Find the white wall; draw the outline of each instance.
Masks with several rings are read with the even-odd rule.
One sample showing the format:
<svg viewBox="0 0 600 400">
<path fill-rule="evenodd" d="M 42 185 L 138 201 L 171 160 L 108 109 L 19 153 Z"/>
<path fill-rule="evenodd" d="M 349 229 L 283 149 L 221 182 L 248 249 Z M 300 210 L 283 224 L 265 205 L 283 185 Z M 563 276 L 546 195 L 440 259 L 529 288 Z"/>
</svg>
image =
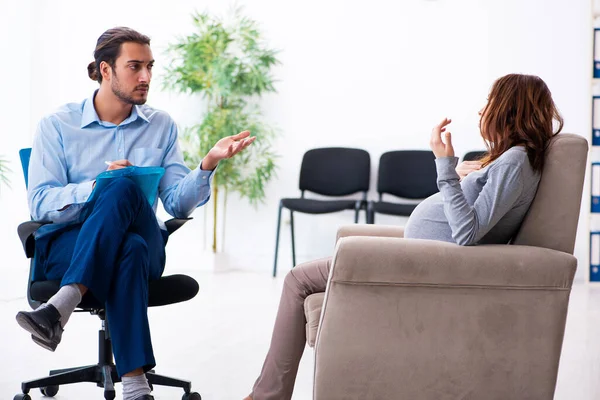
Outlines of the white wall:
<svg viewBox="0 0 600 400">
<path fill-rule="evenodd" d="M 260 22 L 272 46 L 281 49 L 282 65 L 276 68 L 278 94 L 265 96 L 261 102 L 267 120 L 282 131 L 276 147 L 280 155 L 278 178 L 267 189 L 267 203 L 255 210 L 244 201 L 230 195 L 223 257 L 234 267 L 271 271 L 278 199 L 297 195 L 299 161 L 308 148 L 333 145 L 362 147 L 371 153 L 374 179 L 380 153 L 394 149 L 427 149 L 430 127 L 446 115 L 454 119 L 452 130 L 457 154 L 483 147 L 477 129 L 478 112 L 494 79 L 509 72 L 537 74 L 547 82 L 566 121 L 565 131 L 588 136 L 591 54 L 590 5 L 588 1 L 557 0 L 480 0 L 330 1 L 280 2 L 273 0 L 245 1 L 246 12 Z M 200 98 L 161 92 L 160 67 L 168 63 L 164 51 L 168 43 L 193 29 L 189 15 L 196 7 L 221 14 L 229 8 L 228 2 L 212 0 L 201 3 L 181 0 L 136 2 L 102 1 L 91 10 L 89 1 L 37 1 L 30 3 L 13 1 L 0 6 L 18 9 L 18 15 L 2 21 L 2 45 L 13 49 L 3 54 L 4 83 L 14 90 L 0 91 L 0 111 L 7 122 L 0 133 L 0 153 L 14 153 L 16 147 L 30 143 L 38 119 L 65 102 L 78 101 L 90 95 L 97 85 L 87 77 L 86 66 L 90 62 L 97 37 L 106 29 L 118 25 L 129 26 L 151 36 L 157 68 L 148 104 L 167 110 L 182 127 L 201 121 L 203 107 Z M 296 215 L 298 261 L 331 254 L 337 226 L 353 221 L 351 212 L 324 216 Z M 197 210 L 193 221 L 170 242 L 170 265 L 197 260 L 198 268 L 212 268 L 211 257 L 207 256 L 203 210 Z M 583 278 L 587 264 L 587 218 L 583 218 L 576 253 L 581 260 L 578 276 Z M 15 184 L 12 192 L 1 192 L 0 201 L 19 209 L 19 218 L 24 217 L 22 186 Z M 279 268 L 290 268 L 289 226 L 283 226 Z M 15 216 L 2 214 L 2 235 L 13 237 Z M 378 223 L 404 224 L 404 219 L 378 216 Z M 11 42 L 13 28 L 24 34 L 26 39 Z M 19 51 L 20 61 L 16 66 L 12 52 Z M 15 261 L 22 256 L 11 247 Z M 590 207 L 585 195 L 583 208 Z"/>
<path fill-rule="evenodd" d="M 8 2 L 0 1 L 0 75 L 2 82 L 0 86 L 0 156 L 10 161 L 12 188 L 0 187 L 0 264 L 5 278 L 0 280 L 0 291 L 4 300 L 23 296 L 27 273 L 27 262 L 24 258 L 16 232 L 17 225 L 28 218 L 25 189 L 18 157 L 18 149 L 30 145 L 30 76 L 31 60 L 30 56 L 31 20 L 31 9 L 26 2 Z M 7 277 L 16 277 L 8 280 Z"/>
</svg>

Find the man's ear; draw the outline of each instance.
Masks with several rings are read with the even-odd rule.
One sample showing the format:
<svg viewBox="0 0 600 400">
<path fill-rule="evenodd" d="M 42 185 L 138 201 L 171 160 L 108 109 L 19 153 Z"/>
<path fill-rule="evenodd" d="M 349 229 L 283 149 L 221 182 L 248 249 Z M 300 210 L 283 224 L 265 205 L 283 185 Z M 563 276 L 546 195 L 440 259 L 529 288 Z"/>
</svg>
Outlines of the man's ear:
<svg viewBox="0 0 600 400">
<path fill-rule="evenodd" d="M 107 62 L 103 61 L 100 64 L 100 70 L 99 72 L 101 73 L 103 81 L 105 80 L 110 81 L 111 76 L 112 68 Z"/>
</svg>

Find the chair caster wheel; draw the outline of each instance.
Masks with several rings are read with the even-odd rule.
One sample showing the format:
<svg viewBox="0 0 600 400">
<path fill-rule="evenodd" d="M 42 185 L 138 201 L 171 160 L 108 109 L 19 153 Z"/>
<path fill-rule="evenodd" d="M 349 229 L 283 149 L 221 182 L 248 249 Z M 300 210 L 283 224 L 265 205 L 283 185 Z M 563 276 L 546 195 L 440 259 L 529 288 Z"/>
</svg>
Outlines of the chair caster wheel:
<svg viewBox="0 0 600 400">
<path fill-rule="evenodd" d="M 18 394 L 14 396 L 13 400 L 31 400 L 31 397 L 27 394 Z"/>
<path fill-rule="evenodd" d="M 190 392 L 192 393 L 187 393 L 182 396 L 182 400 L 202 400 L 200 394 L 196 392 Z"/>
<path fill-rule="evenodd" d="M 116 394 L 114 390 L 109 390 L 111 391 L 105 391 L 104 394 L 104 398 L 107 400 L 114 400 L 116 396 Z"/>
<path fill-rule="evenodd" d="M 59 386 L 57 385 L 50 385 L 52 386 L 41 387 L 40 390 L 42 394 L 43 395 L 47 397 L 53 397 L 57 394 L 59 390 Z"/>
</svg>

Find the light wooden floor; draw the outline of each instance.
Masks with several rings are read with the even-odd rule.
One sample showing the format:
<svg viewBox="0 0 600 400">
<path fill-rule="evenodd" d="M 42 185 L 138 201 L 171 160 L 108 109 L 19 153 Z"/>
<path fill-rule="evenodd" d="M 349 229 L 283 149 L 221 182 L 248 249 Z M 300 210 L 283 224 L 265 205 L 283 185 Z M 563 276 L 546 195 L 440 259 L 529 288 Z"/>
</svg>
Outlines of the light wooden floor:
<svg viewBox="0 0 600 400">
<path fill-rule="evenodd" d="M 151 309 L 150 314 L 154 346 L 158 364 L 156 371 L 162 374 L 189 379 L 206 400 L 229 400 L 242 399 L 249 391 L 259 371 L 270 340 L 270 334 L 281 290 L 284 272 L 274 281 L 267 272 L 248 272 L 234 271 L 212 272 L 187 269 L 179 271 L 169 269 L 168 273 L 183 272 L 193 276 L 199 281 L 201 288 L 199 295 L 192 301 L 174 306 Z M 77 314 L 70 321 L 61 344 L 55 353 L 50 353 L 36 346 L 14 321 L 15 312 L 28 308 L 23 294 L 25 278 L 22 271 L 12 270 L 0 285 L 0 352 L 3 361 L 0 365 L 0 399 L 11 399 L 19 390 L 21 381 L 45 375 L 49 369 L 92 364 L 96 361 L 98 318 L 86 314 Z M 600 399 L 600 288 L 578 283 L 573 288 L 555 399 L 568 400 L 589 400 Z M 312 399 L 312 349 L 307 349 L 300 368 L 294 399 Z M 102 389 L 85 383 L 61 387 L 56 399 L 102 399 Z M 181 399 L 181 392 L 176 389 L 156 388 L 154 393 L 156 400 Z M 32 399 L 43 399 L 39 391 L 31 391 Z M 118 384 L 117 389 L 119 399 L 121 388 Z"/>
</svg>

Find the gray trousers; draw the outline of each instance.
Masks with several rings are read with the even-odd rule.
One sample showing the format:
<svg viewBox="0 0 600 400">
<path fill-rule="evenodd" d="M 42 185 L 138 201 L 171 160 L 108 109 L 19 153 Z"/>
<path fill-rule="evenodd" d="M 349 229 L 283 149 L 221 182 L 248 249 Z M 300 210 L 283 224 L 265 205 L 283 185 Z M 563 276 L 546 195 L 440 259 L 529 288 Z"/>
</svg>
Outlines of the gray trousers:
<svg viewBox="0 0 600 400">
<path fill-rule="evenodd" d="M 300 360 L 306 344 L 306 320 L 304 312 L 304 301 L 309 295 L 325 291 L 331 263 L 331 257 L 327 257 L 295 266 L 285 277 L 283 289 L 270 346 L 260 375 L 255 383 L 251 396 L 253 400 L 287 400 L 291 399 Z"/>
</svg>

